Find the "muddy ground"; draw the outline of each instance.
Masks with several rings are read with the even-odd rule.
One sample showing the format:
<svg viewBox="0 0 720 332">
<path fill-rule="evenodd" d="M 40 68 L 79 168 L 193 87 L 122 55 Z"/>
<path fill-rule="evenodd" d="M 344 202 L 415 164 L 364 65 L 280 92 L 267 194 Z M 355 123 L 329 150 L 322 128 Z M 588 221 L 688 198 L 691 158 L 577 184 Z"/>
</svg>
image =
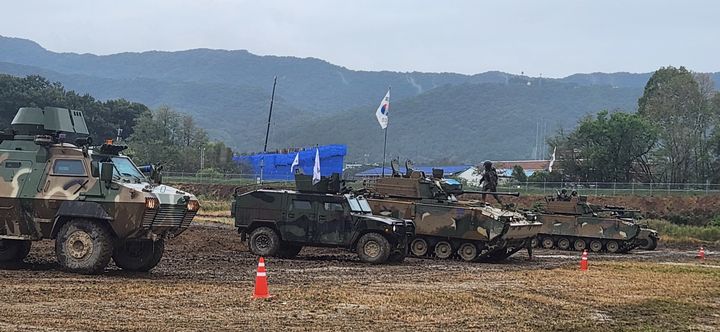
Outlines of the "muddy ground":
<svg viewBox="0 0 720 332">
<path fill-rule="evenodd" d="M 272 300 L 250 300 L 258 260 L 246 250 L 233 228 L 223 224 L 202 223 L 193 225 L 186 233 L 168 243 L 166 254 L 159 266 L 149 273 L 126 273 L 111 265 L 105 274 L 98 276 L 81 276 L 58 271 L 51 241 L 36 244 L 26 262 L 18 266 L 5 266 L 0 272 L 0 331 L 111 330 L 151 331 L 224 330 L 539 330 L 720 330 L 720 261 L 711 248 L 703 265 L 694 258 L 696 252 L 662 247 L 653 252 L 641 251 L 618 255 L 590 255 L 590 271 L 578 271 L 579 253 L 537 250 L 535 261 L 527 261 L 526 252 L 518 253 L 503 264 L 464 263 L 457 261 L 409 259 L 401 265 L 372 266 L 361 263 L 353 254 L 340 250 L 304 249 L 297 260 L 266 259 Z"/>
</svg>

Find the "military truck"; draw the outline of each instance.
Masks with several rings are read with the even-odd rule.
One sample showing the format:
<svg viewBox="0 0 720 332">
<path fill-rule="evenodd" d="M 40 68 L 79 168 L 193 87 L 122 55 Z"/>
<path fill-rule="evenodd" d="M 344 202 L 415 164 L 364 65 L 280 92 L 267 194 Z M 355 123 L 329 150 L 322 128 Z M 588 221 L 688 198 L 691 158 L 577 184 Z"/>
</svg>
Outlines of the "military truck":
<svg viewBox="0 0 720 332">
<path fill-rule="evenodd" d="M 456 197 L 467 193 L 482 194 L 483 192 L 464 191 L 459 181 L 444 178 L 441 168 L 433 170 L 432 176 L 427 176 L 422 172 L 413 170 L 409 163 L 406 164 L 407 172 L 403 175 L 398 170 L 398 163 L 395 159 L 391 164 L 393 176 L 376 179 L 372 184 L 367 184 L 363 192 L 369 192 L 368 201 L 375 213 L 401 218 L 414 220 L 416 227 L 416 233 L 410 244 L 410 253 L 417 257 L 435 257 L 443 259 L 458 257 L 465 261 L 502 261 L 521 249 L 529 247 L 531 241 L 537 234 L 542 224 L 529 220 L 522 214 L 506 209 L 494 207 L 483 202 L 473 201 L 460 201 Z M 517 196 L 517 193 L 485 193 L 492 194 Z"/>
<path fill-rule="evenodd" d="M 360 259 L 364 262 L 375 264 L 387 262 L 402 262 L 406 256 L 408 241 L 414 234 L 414 225 L 412 221 L 374 215 L 364 197 L 342 192 L 339 174 L 323 178 L 313 185 L 311 176 L 296 173 L 296 190 L 264 188 L 241 193 L 241 188 L 236 188 L 231 209 L 231 213 L 243 241 L 247 241 L 251 252 L 260 256 L 275 256 L 285 258 L 294 258 L 304 246 L 345 248 L 356 251 Z"/>
<path fill-rule="evenodd" d="M 199 207 L 198 200 L 191 194 L 149 181 L 129 158 L 120 154 L 125 147 L 108 143 L 96 148 L 90 148 L 91 142 L 82 112 L 60 108 L 47 107 L 43 108 L 20 108 L 11 124 L 11 128 L 0 134 L 0 246 L 0 261 L 5 263 L 21 261 L 29 254 L 32 240 L 55 239 L 55 251 L 59 265 L 65 270 L 76 273 L 91 274 L 101 273 L 112 259 L 122 269 L 133 271 L 148 271 L 158 264 L 164 252 L 164 240 L 178 235 L 188 228 Z M 155 172 L 154 179 L 160 179 L 159 173 Z"/>
<path fill-rule="evenodd" d="M 635 211 L 625 209 L 621 207 L 609 207 L 605 208 L 589 204 L 586 196 L 561 197 L 547 196 L 544 206 L 539 207 L 537 218 L 543 225 L 535 245 L 548 249 L 555 248 L 562 250 L 576 250 L 580 251 L 588 249 L 594 252 L 626 252 L 638 247 L 649 250 L 654 250 L 660 237 L 656 231 L 648 228 L 644 225 L 639 224 L 634 218 Z"/>
</svg>

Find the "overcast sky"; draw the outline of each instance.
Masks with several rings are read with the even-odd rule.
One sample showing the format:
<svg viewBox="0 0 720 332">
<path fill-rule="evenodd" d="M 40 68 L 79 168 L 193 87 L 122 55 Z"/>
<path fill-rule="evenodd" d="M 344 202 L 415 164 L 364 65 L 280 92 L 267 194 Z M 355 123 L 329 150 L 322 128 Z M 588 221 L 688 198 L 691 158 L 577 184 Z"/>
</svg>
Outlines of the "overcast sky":
<svg viewBox="0 0 720 332">
<path fill-rule="evenodd" d="M 695 71 L 719 71 L 720 37 L 720 1 L 586 1 L 580 0 L 558 1 L 541 0 L 507 1 L 370 0 L 360 1 L 334 0 L 155 0 L 73 0 L 67 1 L 3 0 L 0 15 L 0 35 L 32 39 L 51 51 L 104 54 L 129 51 L 180 50 L 195 48 L 246 49 L 253 53 L 320 58 L 351 69 L 474 73 L 497 70 L 534 76 L 559 77 L 579 72 L 647 72 L 666 65 L 683 65 Z"/>
</svg>

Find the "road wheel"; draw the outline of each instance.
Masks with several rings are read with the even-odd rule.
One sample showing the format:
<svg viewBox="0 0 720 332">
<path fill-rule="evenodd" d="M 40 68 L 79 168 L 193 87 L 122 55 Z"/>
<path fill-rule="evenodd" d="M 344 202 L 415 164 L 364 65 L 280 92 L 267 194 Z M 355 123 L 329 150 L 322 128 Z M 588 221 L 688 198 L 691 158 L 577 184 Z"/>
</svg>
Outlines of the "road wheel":
<svg viewBox="0 0 720 332">
<path fill-rule="evenodd" d="M 462 244 L 461 245 L 458 251 L 459 256 L 465 261 L 472 261 L 476 259 L 477 257 L 478 251 L 476 246 L 472 243 L 467 242 Z"/>
<path fill-rule="evenodd" d="M 259 256 L 273 256 L 277 254 L 280 249 L 280 241 L 279 237 L 275 231 L 268 227 L 258 227 L 251 232 L 249 239 L 249 248 L 252 253 Z"/>
<path fill-rule="evenodd" d="M 132 271 L 147 272 L 156 266 L 160 261 L 164 253 L 164 240 L 153 241 L 145 239 L 143 240 L 128 240 L 121 243 L 115 248 L 113 255 L 113 260 L 117 266 L 125 270 Z"/>
<path fill-rule="evenodd" d="M 401 251 L 398 251 L 391 254 L 388 259 L 388 262 L 397 263 L 401 263 L 405 260 L 406 256 L 406 254 L 405 253 Z"/>
<path fill-rule="evenodd" d="M 568 250 L 570 247 L 570 241 L 566 238 L 560 238 L 558 241 L 558 248 L 562 250 Z"/>
<path fill-rule="evenodd" d="M 550 237 L 546 237 L 542 239 L 542 247 L 546 249 L 552 249 L 554 245 L 554 242 L 552 238 Z"/>
<path fill-rule="evenodd" d="M 538 237 L 534 237 L 531 241 L 530 245 L 531 245 L 532 248 L 536 248 L 540 245 Z"/>
<path fill-rule="evenodd" d="M 97 274 L 103 272 L 109 262 L 113 252 L 113 239 L 111 233 L 104 227 L 97 222 L 83 219 L 75 219 L 68 222 L 62 226 L 57 235 L 55 243 L 55 250 L 58 262 L 63 269 L 70 272 L 85 274 Z"/>
<path fill-rule="evenodd" d="M 592 240 L 590 243 L 590 250 L 594 252 L 600 252 L 602 249 L 602 243 L 598 240 Z"/>
<path fill-rule="evenodd" d="M 377 233 L 367 233 L 358 240 L 356 250 L 360 259 L 364 262 L 375 264 L 383 263 L 387 261 L 390 255 L 390 243 L 385 237 Z"/>
<path fill-rule="evenodd" d="M 428 245 L 427 241 L 421 238 L 415 238 L 411 243 L 411 250 L 412 254 L 419 257 L 424 256 L 427 254 L 428 250 Z"/>
<path fill-rule="evenodd" d="M 573 246 L 575 250 L 580 251 L 582 251 L 586 249 L 586 242 L 582 239 L 576 239 Z"/>
<path fill-rule="evenodd" d="M 282 243 L 278 252 L 277 255 L 282 258 L 295 258 L 302 249 L 302 247 L 303 246 L 290 244 Z"/>
<path fill-rule="evenodd" d="M 0 239 L 0 262 L 11 262 L 22 261 L 28 254 L 30 250 L 31 246 L 31 242 L 26 240 L 20 240 Z"/>
<path fill-rule="evenodd" d="M 435 247 L 434 252 L 437 257 L 442 259 L 446 259 L 451 257 L 453 252 L 452 247 L 450 243 L 446 241 L 441 241 L 437 243 Z"/>
<path fill-rule="evenodd" d="M 619 245 L 617 241 L 608 241 L 606 244 L 606 248 L 608 252 L 614 253 L 618 251 L 619 249 Z"/>
</svg>

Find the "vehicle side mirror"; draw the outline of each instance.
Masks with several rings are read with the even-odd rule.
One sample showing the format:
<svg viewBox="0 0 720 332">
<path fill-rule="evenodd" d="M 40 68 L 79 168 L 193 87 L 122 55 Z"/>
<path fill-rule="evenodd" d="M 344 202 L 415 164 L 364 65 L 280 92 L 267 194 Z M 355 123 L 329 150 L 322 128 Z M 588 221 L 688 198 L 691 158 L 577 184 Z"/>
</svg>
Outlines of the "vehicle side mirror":
<svg viewBox="0 0 720 332">
<path fill-rule="evenodd" d="M 96 178 L 100 176 L 100 169 L 99 171 L 100 166 L 98 161 L 91 161 L 91 176 Z"/>
<path fill-rule="evenodd" d="M 152 166 L 152 168 L 150 176 L 151 181 L 158 185 L 162 184 L 162 173 L 163 165 L 158 165 L 160 166 Z"/>
<path fill-rule="evenodd" d="M 114 166 L 113 168 L 113 163 L 109 162 L 103 162 L 102 164 L 101 162 L 100 179 L 102 181 L 108 183 L 112 182 L 113 176 Z"/>
</svg>

